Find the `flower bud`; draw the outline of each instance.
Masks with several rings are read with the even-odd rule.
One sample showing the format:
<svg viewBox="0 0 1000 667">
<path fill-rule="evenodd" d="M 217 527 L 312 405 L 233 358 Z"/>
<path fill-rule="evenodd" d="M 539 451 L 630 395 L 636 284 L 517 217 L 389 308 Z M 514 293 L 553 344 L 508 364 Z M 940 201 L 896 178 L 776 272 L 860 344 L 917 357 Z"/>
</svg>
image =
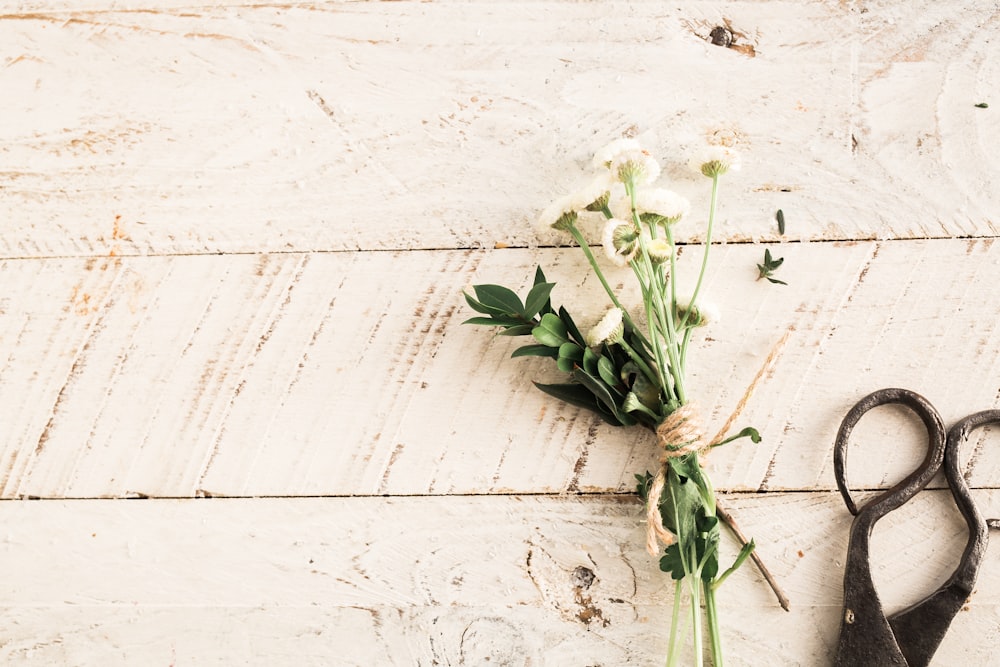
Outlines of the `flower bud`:
<svg viewBox="0 0 1000 667">
<path fill-rule="evenodd" d="M 665 238 L 656 238 L 646 242 L 646 249 L 650 260 L 654 265 L 663 264 L 669 262 L 673 254 L 673 247 Z"/>
<path fill-rule="evenodd" d="M 700 298 L 699 302 L 693 306 L 687 301 L 683 301 L 679 300 L 676 305 L 675 311 L 678 321 L 688 316 L 687 325 L 693 327 L 700 327 L 718 323 L 721 318 L 719 311 L 715 305 Z"/>
</svg>

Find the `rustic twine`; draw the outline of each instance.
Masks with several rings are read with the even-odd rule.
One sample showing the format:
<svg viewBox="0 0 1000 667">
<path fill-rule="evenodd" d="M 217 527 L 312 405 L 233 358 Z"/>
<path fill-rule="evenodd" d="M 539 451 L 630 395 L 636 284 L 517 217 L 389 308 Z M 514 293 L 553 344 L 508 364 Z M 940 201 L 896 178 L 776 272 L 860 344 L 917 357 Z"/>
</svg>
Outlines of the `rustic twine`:
<svg viewBox="0 0 1000 667">
<path fill-rule="evenodd" d="M 673 544 L 676 539 L 675 535 L 663 526 L 662 519 L 659 508 L 659 501 L 664 489 L 669 459 L 708 449 L 714 444 L 705 440 L 705 434 L 698 410 L 694 404 L 690 403 L 679 406 L 656 429 L 657 442 L 661 449 L 660 466 L 647 493 L 647 526 L 646 549 L 653 556 L 658 554 L 660 541 L 666 546 Z"/>
<path fill-rule="evenodd" d="M 756 387 L 770 369 L 791 333 L 789 329 L 776 343 L 739 402 L 722 427 L 711 440 L 706 440 L 699 412 L 695 404 L 689 403 L 680 406 L 661 423 L 656 430 L 657 442 L 661 450 L 660 467 L 647 493 L 647 530 L 646 549 L 652 557 L 659 553 L 659 543 L 668 546 L 676 541 L 676 536 L 664 527 L 659 509 L 659 501 L 665 485 L 667 469 L 670 459 L 695 452 L 700 453 L 716 446 L 724 440 L 732 425 L 743 411 L 753 394 Z"/>
</svg>

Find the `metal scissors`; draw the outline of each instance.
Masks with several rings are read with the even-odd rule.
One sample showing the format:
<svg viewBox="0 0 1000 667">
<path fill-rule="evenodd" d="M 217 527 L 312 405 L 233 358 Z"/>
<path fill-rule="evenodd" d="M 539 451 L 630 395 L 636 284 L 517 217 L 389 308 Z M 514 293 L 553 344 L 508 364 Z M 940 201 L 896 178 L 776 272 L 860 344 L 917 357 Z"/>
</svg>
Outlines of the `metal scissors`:
<svg viewBox="0 0 1000 667">
<path fill-rule="evenodd" d="M 1000 423 L 1000 410 L 987 410 L 965 417 L 946 432 L 940 414 L 924 397 L 906 389 L 889 388 L 876 391 L 861 399 L 845 416 L 835 441 L 834 464 L 837 486 L 848 508 L 855 517 L 851 527 L 845 570 L 843 611 L 840 636 L 834 663 L 835 667 L 927 667 L 953 619 L 971 595 L 988 542 L 988 527 L 1000 527 L 996 520 L 986 521 L 976 507 L 960 467 L 959 450 L 973 430 L 991 423 Z M 911 499 L 927 485 L 942 466 L 953 498 L 968 527 L 969 536 L 959 565 L 941 586 L 918 603 L 886 617 L 873 582 L 869 558 L 870 538 L 876 522 Z M 845 471 L 849 436 L 865 412 L 885 404 L 902 404 L 914 411 L 924 423 L 929 438 L 925 460 L 904 479 L 858 508 L 848 488 Z"/>
</svg>

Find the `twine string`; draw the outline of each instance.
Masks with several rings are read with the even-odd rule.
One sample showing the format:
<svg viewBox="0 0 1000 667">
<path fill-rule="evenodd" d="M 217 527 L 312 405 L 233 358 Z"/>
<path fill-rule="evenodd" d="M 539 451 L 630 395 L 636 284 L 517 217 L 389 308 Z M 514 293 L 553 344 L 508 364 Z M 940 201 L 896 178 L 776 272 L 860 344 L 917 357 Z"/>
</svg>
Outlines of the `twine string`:
<svg viewBox="0 0 1000 667">
<path fill-rule="evenodd" d="M 651 556 L 658 555 L 660 542 L 667 547 L 676 541 L 676 536 L 664 527 L 659 508 L 659 500 L 665 487 L 667 470 L 670 459 L 711 448 L 719 440 L 720 435 L 707 442 L 698 410 L 694 404 L 688 403 L 679 407 L 662 422 L 656 430 L 657 442 L 660 447 L 660 466 L 647 493 L 647 526 L 646 547 Z"/>
</svg>

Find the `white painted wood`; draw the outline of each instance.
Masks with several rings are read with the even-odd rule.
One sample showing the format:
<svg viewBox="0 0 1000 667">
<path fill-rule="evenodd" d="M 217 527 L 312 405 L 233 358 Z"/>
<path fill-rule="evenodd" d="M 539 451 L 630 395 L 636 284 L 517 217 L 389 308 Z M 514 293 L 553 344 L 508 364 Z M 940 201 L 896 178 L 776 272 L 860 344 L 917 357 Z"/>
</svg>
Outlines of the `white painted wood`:
<svg viewBox="0 0 1000 667">
<path fill-rule="evenodd" d="M 0 265 L 5 286 L 0 338 L 9 355 L 0 369 L 0 450 L 4 496 L 81 497 L 232 495 L 312 495 L 622 491 L 633 487 L 633 475 L 654 466 L 653 438 L 641 429 L 616 429 L 540 393 L 530 382 L 561 377 L 543 360 L 507 358 L 520 342 L 459 323 L 474 315 L 460 294 L 471 282 L 509 283 L 524 293 L 538 263 L 557 284 L 554 302 L 567 305 L 584 328 L 599 319 L 607 299 L 588 275 L 579 250 L 535 250 L 303 254 L 7 261 Z M 832 441 L 840 420 L 856 399 L 882 386 L 904 386 L 927 394 L 949 423 L 998 401 L 994 288 L 1000 274 L 1000 250 L 990 241 L 954 241 L 835 244 L 787 244 L 774 250 L 787 259 L 781 271 L 788 288 L 753 280 L 762 249 L 739 244 L 715 248 L 706 288 L 723 312 L 723 322 L 696 338 L 690 357 L 692 391 L 710 426 L 721 427 L 775 347 L 781 347 L 738 423 L 757 426 L 763 443 L 738 442 L 707 457 L 720 489 L 833 489 Z M 886 408 L 860 424 L 855 455 L 878 458 L 879 463 L 851 467 L 858 488 L 885 486 L 921 459 L 922 438 L 915 420 Z M 1000 450 L 984 429 L 966 449 L 973 485 L 995 487 L 1000 476 Z M 699 247 L 686 249 L 680 279 L 690 283 Z M 639 299 L 625 272 L 618 272 L 626 304 Z"/>
<path fill-rule="evenodd" d="M 411 665 L 492 663 L 523 665 L 651 664 L 663 653 L 672 588 L 644 550 L 639 504 L 632 498 L 496 496 L 474 497 L 2 502 L 4 570 L 1 656 L 6 664 L 126 665 L 143 664 Z M 840 576 L 850 518 L 835 493 L 779 494 L 733 494 L 725 498 L 781 579 L 793 601 L 792 612 L 781 611 L 754 570 L 741 569 L 720 592 L 724 633 L 733 665 L 823 664 L 830 659 L 840 616 Z M 899 520 L 892 515 L 876 528 L 875 567 L 881 591 L 890 609 L 912 602 L 947 576 L 964 539 L 941 491 L 918 495 Z M 998 637 L 996 619 L 1000 609 L 1000 576 L 995 545 L 989 549 L 976 594 L 957 619 L 934 664 L 987 664 Z M 994 492 L 976 495 L 987 513 L 1000 510 L 1000 496 Z M 724 540 L 726 559 L 735 553 L 730 539 Z"/>
<path fill-rule="evenodd" d="M 1000 166 L 992 146 L 1000 128 L 996 110 L 973 107 L 991 96 L 1000 58 L 984 37 L 998 28 L 994 2 L 894 3 L 874 8 L 845 3 L 589 3 L 344 3 L 191 7 L 186 3 L 150 1 L 113 3 L 7 2 L 0 24 L 4 52 L 0 102 L 0 254 L 9 257 L 471 247 L 535 244 L 529 221 L 556 195 L 576 185 L 597 146 L 628 131 L 649 144 L 680 191 L 703 198 L 704 184 L 687 175 L 686 154 L 707 138 L 734 140 L 746 150 L 746 168 L 725 187 L 725 235 L 732 240 L 775 237 L 774 210 L 786 211 L 789 238 L 834 239 L 995 235 Z M 705 40 L 713 25 L 730 23 L 739 49 L 716 48 Z"/>
<path fill-rule="evenodd" d="M 649 435 L 608 427 L 535 391 L 530 380 L 554 378 L 537 360 L 507 360 L 516 343 L 458 323 L 470 315 L 460 291 L 476 281 L 525 286 L 540 262 L 583 326 L 599 318 L 605 300 L 577 254 L 531 228 L 538 210 L 585 176 L 593 149 L 622 134 L 637 135 L 662 160 L 666 179 L 695 203 L 681 240 L 702 239 L 707 183 L 686 170 L 687 153 L 706 140 L 735 142 L 744 153 L 744 169 L 725 181 L 709 290 L 725 317 L 692 348 L 692 384 L 710 426 L 722 423 L 773 354 L 740 421 L 760 428 L 765 442 L 733 444 L 707 457 L 712 478 L 793 599 L 786 615 L 749 568 L 728 583 L 722 600 L 729 665 L 821 665 L 829 662 L 837 635 L 842 560 L 849 521 L 832 489 L 831 443 L 840 419 L 853 402 L 872 389 L 896 384 L 923 392 L 951 421 L 1000 401 L 996 349 L 1000 127 L 996 3 L 530 2 L 277 3 L 258 0 L 202 6 L 170 0 L 64 3 L 0 0 L 0 496 L 4 576 L 0 581 L 0 663 L 15 665 L 644 665 L 662 662 L 671 586 L 644 551 L 632 475 L 655 465 Z M 902 608 L 946 575 L 962 543 L 963 527 L 941 491 L 924 494 L 876 530 L 876 575 L 890 609 Z M 904 411 L 880 408 L 856 429 L 849 474 L 856 488 L 887 487 L 921 457 L 921 433 Z M 997 662 L 1000 577 L 993 545 L 974 596 L 949 633 L 934 665 Z M 988 516 L 1000 516 L 1000 457 L 994 429 L 978 432 L 965 450 L 969 481 Z M 788 288 L 753 281 L 763 240 L 778 241 L 773 214 L 781 207 L 789 224 L 777 252 Z M 720 23 L 737 33 L 733 49 L 712 46 L 705 38 Z M 681 272 L 689 282 L 698 246 L 689 245 Z M 145 495 L 182 497 L 168 502 L 122 500 Z"/>
</svg>

